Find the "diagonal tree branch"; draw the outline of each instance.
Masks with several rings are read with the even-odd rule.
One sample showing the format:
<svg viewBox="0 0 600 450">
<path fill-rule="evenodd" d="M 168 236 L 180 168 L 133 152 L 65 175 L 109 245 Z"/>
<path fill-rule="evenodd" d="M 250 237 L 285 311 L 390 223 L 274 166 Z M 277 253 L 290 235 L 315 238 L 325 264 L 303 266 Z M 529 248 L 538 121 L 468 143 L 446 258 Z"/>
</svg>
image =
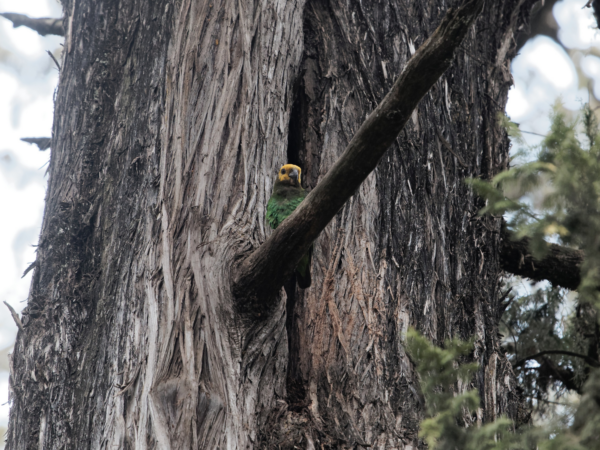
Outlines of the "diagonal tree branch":
<svg viewBox="0 0 600 450">
<path fill-rule="evenodd" d="M 42 36 L 50 35 L 48 34 L 55 35 L 64 36 L 63 21 L 62 19 L 50 18 L 31 18 L 25 15 L 16 13 L 0 13 L 0 16 L 4 17 L 13 23 L 13 29 L 21 26 L 25 26 L 35 31 Z"/>
<path fill-rule="evenodd" d="M 480 13 L 485 0 L 465 0 L 459 8 L 449 10 L 437 29 L 412 57 L 390 91 L 376 109 L 372 112 L 348 145 L 344 153 L 322 180 L 293 213 L 271 235 L 264 243 L 238 266 L 234 278 L 233 292 L 242 310 L 260 315 L 271 307 L 275 296 L 302 256 L 330 221 L 374 169 L 385 152 L 395 140 L 421 99 L 451 64 L 455 51 L 459 47 L 472 24 Z"/>
<path fill-rule="evenodd" d="M 563 287 L 572 290 L 577 290 L 581 280 L 580 271 L 584 256 L 583 251 L 554 244 L 549 244 L 548 254 L 541 260 L 536 259 L 529 253 L 529 238 L 524 238 L 516 241 L 512 240 L 508 231 L 503 226 L 501 239 L 500 258 L 503 270 L 513 274 L 529 278 L 535 281 L 548 280 L 554 285 Z"/>
</svg>

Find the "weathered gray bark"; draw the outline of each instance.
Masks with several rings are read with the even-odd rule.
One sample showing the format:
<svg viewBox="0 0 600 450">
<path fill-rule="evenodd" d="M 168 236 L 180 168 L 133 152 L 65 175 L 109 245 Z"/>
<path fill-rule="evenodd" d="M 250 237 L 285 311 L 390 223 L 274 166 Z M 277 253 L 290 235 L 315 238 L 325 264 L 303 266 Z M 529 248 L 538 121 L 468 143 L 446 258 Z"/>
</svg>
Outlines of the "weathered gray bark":
<svg viewBox="0 0 600 450">
<path fill-rule="evenodd" d="M 414 373 L 400 341 L 408 326 L 414 326 L 438 342 L 452 336 L 476 336 L 476 357 L 482 368 L 477 381 L 483 401 L 481 417 L 489 420 L 503 413 L 517 417 L 517 401 L 510 367 L 499 352 L 497 335 L 499 220 L 476 216 L 481 205 L 462 181 L 465 176 L 490 177 L 508 164 L 507 138 L 496 122 L 496 114 L 503 110 L 510 81 L 509 60 L 520 11 L 516 2 L 489 2 L 452 67 L 423 100 L 405 132 L 374 173 L 321 236 L 314 254 L 317 267 L 313 276 L 315 288 L 299 294 L 295 310 L 296 349 L 290 359 L 290 377 L 307 391 L 300 394 L 299 406 L 306 405 L 315 417 L 321 417 L 350 443 L 360 438 L 377 446 L 414 445 L 416 425 L 421 416 Z M 376 103 L 380 100 L 413 51 L 431 31 L 441 13 L 432 2 L 389 2 L 365 5 L 341 2 L 307 6 L 305 25 L 305 57 L 298 101 L 292 123 L 302 123 L 299 163 L 307 168 L 307 182 L 314 186 Z M 458 156 L 446 152 L 440 133 Z"/>
<path fill-rule="evenodd" d="M 500 353 L 498 336 L 499 221 L 476 216 L 481 205 L 461 180 L 467 176 L 490 176 L 507 166 L 508 142 L 495 118 L 506 102 L 515 32 L 532 2 L 506 0 L 487 3 L 454 64 L 424 99 L 394 147 L 315 243 L 312 288 L 289 294 L 288 310 L 293 312 L 286 331 L 286 296 L 282 293 L 274 312 L 257 321 L 236 314 L 231 288 L 231 266 L 266 239 L 265 207 L 277 169 L 285 162 L 301 163 L 308 185 L 314 187 L 335 161 L 367 115 L 383 97 L 416 48 L 431 34 L 447 10 L 447 2 L 386 0 L 379 2 L 337 1 L 132 1 L 126 6 L 108 0 L 64 1 L 66 38 L 56 104 L 47 204 L 29 301 L 12 359 L 12 402 L 7 448 L 206 448 L 349 447 L 364 443 L 380 448 L 415 448 L 422 407 L 415 373 L 402 345 L 402 336 L 411 324 L 438 342 L 450 336 L 476 337 L 475 357 L 482 369 L 474 383 L 482 395 L 481 419 L 490 420 L 503 413 L 517 418 L 518 401 L 510 366 Z M 458 156 L 446 152 L 440 133 Z"/>
</svg>

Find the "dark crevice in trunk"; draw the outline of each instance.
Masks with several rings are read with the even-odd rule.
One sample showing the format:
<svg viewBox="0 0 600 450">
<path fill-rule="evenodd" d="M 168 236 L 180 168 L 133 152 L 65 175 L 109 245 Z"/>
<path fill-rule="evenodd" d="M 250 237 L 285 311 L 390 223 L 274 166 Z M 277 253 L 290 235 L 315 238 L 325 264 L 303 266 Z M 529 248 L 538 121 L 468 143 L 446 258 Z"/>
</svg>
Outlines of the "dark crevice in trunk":
<svg viewBox="0 0 600 450">
<path fill-rule="evenodd" d="M 289 125 L 287 155 L 287 162 L 300 166 L 302 170 L 302 186 L 309 191 L 318 183 L 322 141 L 319 126 L 323 118 L 322 113 L 324 106 L 323 97 L 315 95 L 329 85 L 329 80 L 322 76 L 318 62 L 318 56 L 322 49 L 323 42 L 319 38 L 314 10 L 308 0 L 304 10 L 303 28 L 304 40 L 304 54 L 298 72 L 293 91 L 293 101 Z M 304 291 L 297 291 L 295 274 L 291 278 L 284 286 L 287 295 L 286 314 L 286 327 L 288 342 L 288 364 L 286 380 L 287 397 L 289 410 L 299 413 L 308 406 L 307 391 L 307 381 L 300 363 L 312 349 L 304 347 L 300 329 L 305 325 L 301 322 L 299 310 L 306 308 Z"/>
<path fill-rule="evenodd" d="M 305 383 L 302 377 L 302 373 L 299 366 L 301 347 L 302 342 L 298 330 L 298 317 L 294 312 L 296 305 L 296 276 L 292 274 L 292 277 L 284 286 L 287 297 L 285 327 L 287 332 L 288 344 L 288 364 L 286 380 L 286 384 L 288 407 L 290 411 L 299 412 L 307 405 Z"/>
<path fill-rule="evenodd" d="M 288 362 L 286 384 L 288 406 L 291 411 L 300 412 L 306 403 L 306 389 L 299 365 L 301 350 L 301 341 L 299 331 L 298 317 L 294 312 L 298 301 L 296 287 L 296 277 L 293 273 L 291 277 L 284 285 L 286 296 L 286 327 L 288 346 Z M 288 137 L 287 158 L 286 162 L 300 166 L 302 170 L 301 184 L 305 189 L 309 188 L 310 175 L 306 167 L 306 142 L 305 135 L 307 126 L 308 104 L 304 86 L 302 64 L 294 87 L 293 101 L 289 125 Z M 312 180 L 312 185 L 316 184 L 316 180 Z"/>
<path fill-rule="evenodd" d="M 286 326 L 288 345 L 288 363 L 286 381 L 286 386 L 288 401 L 288 408 L 293 411 L 298 412 L 305 406 L 306 391 L 299 366 L 301 347 L 301 341 L 299 334 L 297 317 L 294 313 L 296 305 L 296 278 L 294 274 L 285 284 L 284 287 L 287 297 L 286 304 Z"/>
<path fill-rule="evenodd" d="M 287 163 L 294 164 L 299 166 L 304 169 L 301 158 L 301 153 L 305 146 L 304 137 L 304 130 L 306 127 L 306 105 L 304 99 L 304 89 L 300 75 L 294 88 L 294 101 L 292 108 L 289 126 L 287 156 Z M 305 175 L 304 170 L 302 175 Z"/>
</svg>

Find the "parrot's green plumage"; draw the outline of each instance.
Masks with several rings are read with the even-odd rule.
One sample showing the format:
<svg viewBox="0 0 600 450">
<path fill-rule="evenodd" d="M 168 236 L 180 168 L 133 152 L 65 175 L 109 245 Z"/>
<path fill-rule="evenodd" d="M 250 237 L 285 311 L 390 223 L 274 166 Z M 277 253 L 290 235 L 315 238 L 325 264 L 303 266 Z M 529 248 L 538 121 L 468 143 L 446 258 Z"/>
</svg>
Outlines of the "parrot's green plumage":
<svg viewBox="0 0 600 450">
<path fill-rule="evenodd" d="M 274 185 L 273 193 L 267 205 L 267 210 L 266 219 L 271 228 L 276 229 L 282 221 L 291 214 L 302 201 L 306 197 L 307 193 L 301 186 L 301 169 L 297 166 L 290 164 L 286 164 L 280 169 Z M 303 289 L 308 288 L 311 284 L 311 279 L 310 268 L 312 256 L 312 245 L 309 250 L 300 260 L 295 270 L 297 283 L 299 287 Z"/>
</svg>

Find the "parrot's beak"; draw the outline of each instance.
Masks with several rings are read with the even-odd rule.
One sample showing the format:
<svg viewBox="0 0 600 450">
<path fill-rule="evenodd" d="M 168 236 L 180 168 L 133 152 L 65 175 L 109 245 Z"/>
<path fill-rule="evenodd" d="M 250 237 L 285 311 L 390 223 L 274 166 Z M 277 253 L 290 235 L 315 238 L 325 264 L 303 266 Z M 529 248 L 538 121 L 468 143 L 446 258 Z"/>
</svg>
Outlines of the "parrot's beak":
<svg viewBox="0 0 600 450">
<path fill-rule="evenodd" d="M 299 180 L 298 179 L 298 170 L 296 169 L 292 169 L 289 174 L 289 177 L 295 181 Z"/>
</svg>

